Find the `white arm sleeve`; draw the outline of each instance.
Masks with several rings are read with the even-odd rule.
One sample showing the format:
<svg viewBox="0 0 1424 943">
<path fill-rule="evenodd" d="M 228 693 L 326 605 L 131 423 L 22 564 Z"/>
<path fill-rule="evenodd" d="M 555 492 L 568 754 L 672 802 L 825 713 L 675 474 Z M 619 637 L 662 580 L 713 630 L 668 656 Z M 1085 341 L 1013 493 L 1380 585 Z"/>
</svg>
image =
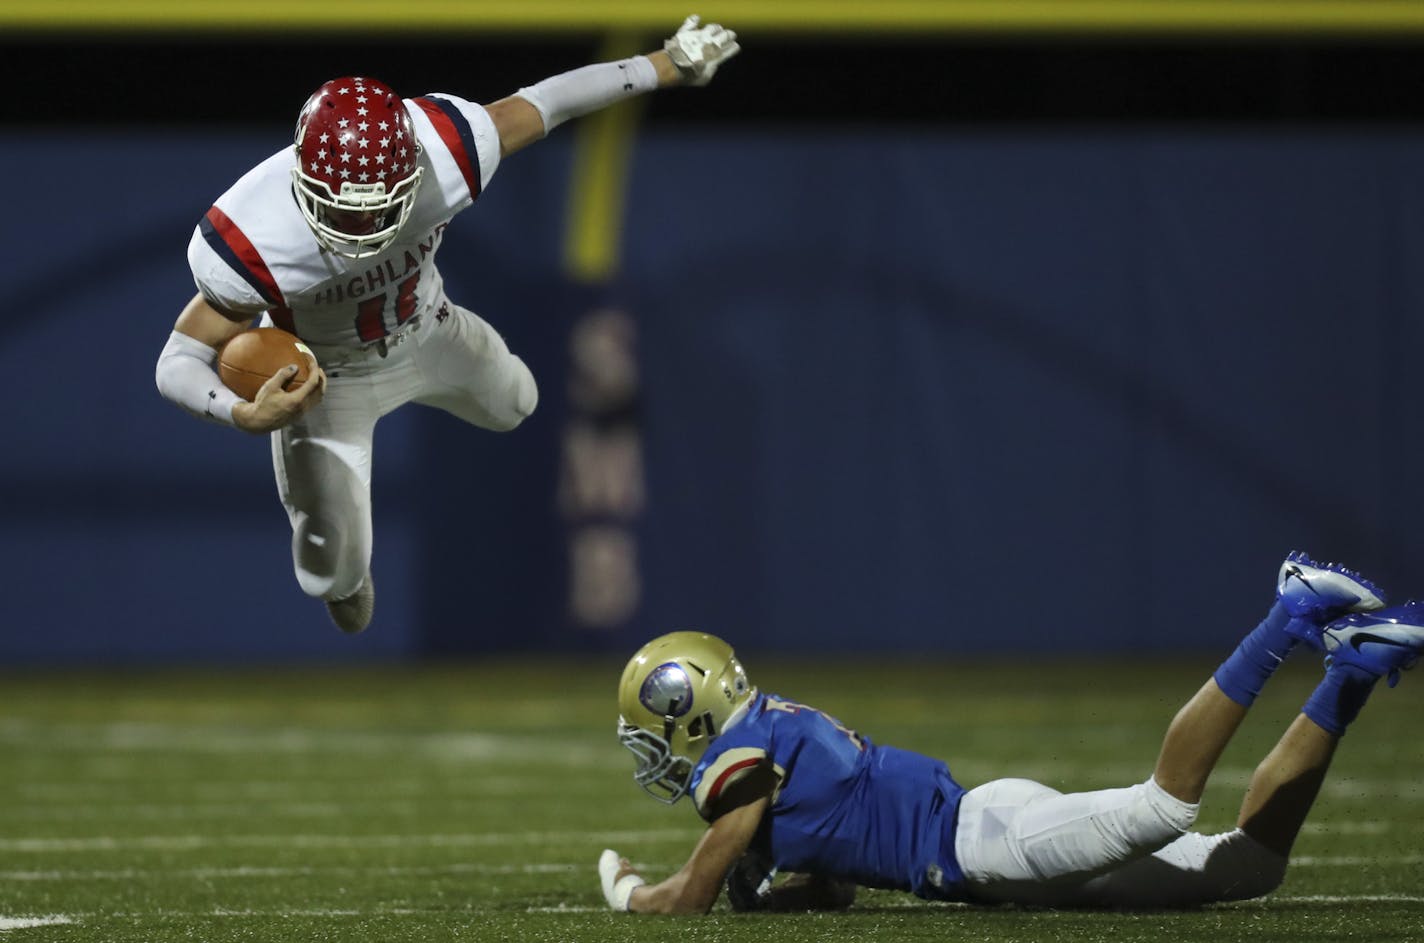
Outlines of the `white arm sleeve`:
<svg viewBox="0 0 1424 943">
<path fill-rule="evenodd" d="M 242 399 L 223 384 L 215 368 L 218 357 L 218 351 L 187 335 L 174 331 L 160 354 L 155 371 L 156 384 L 162 396 L 197 417 L 233 427 L 232 407 Z"/>
<path fill-rule="evenodd" d="M 650 59 L 642 55 L 619 61 L 589 65 L 548 78 L 532 86 L 520 89 L 515 93 L 537 108 L 542 118 L 546 135 L 561 123 L 642 93 L 658 88 L 658 75 Z"/>
</svg>

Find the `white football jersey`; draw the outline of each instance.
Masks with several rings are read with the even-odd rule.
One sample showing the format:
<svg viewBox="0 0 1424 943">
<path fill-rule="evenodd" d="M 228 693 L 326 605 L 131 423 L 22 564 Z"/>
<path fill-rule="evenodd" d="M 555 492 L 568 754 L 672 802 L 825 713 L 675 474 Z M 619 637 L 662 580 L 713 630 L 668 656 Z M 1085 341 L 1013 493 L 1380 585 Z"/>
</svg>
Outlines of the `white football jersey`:
<svg viewBox="0 0 1424 943">
<path fill-rule="evenodd" d="M 199 291 L 215 306 L 227 312 L 256 315 L 269 311 L 273 322 L 315 345 L 359 346 L 378 341 L 412 319 L 438 306 L 445 295 L 434 257 L 450 219 L 476 199 L 493 176 L 500 159 L 500 139 L 492 120 L 482 106 L 449 95 L 436 94 L 404 101 L 423 149 L 419 164 L 425 170 L 412 214 L 393 242 L 375 255 L 353 260 L 323 250 L 303 217 L 292 188 L 293 150 L 288 146 L 256 166 L 219 198 L 196 228 L 187 255 Z"/>
</svg>

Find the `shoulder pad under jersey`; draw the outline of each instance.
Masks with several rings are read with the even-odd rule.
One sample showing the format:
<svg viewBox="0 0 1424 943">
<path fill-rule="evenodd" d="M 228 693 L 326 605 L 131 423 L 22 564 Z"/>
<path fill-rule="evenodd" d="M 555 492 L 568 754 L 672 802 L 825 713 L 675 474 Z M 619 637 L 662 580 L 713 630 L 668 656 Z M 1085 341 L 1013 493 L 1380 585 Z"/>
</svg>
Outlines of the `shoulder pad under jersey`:
<svg viewBox="0 0 1424 943">
<path fill-rule="evenodd" d="M 439 190 L 448 211 L 453 213 L 466 207 L 481 194 L 492 178 L 500 162 L 501 152 L 500 138 L 493 121 L 482 106 L 445 93 L 433 93 L 405 101 L 424 151 L 424 157 L 434 177 L 421 186 Z"/>
<path fill-rule="evenodd" d="M 743 780 L 758 768 L 771 765 L 778 779 L 784 778 L 784 770 L 772 763 L 765 749 L 753 746 L 730 747 L 716 756 L 703 770 L 693 794 L 695 807 L 704 819 L 710 820 L 718 802 L 731 786 Z"/>
</svg>

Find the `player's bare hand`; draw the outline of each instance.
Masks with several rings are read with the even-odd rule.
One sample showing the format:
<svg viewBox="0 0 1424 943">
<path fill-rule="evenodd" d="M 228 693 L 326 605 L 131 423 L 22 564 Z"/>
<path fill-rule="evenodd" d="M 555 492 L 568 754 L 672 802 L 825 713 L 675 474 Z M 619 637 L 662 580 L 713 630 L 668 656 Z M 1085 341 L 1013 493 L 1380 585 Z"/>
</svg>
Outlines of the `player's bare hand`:
<svg viewBox="0 0 1424 943">
<path fill-rule="evenodd" d="M 686 84 L 701 86 L 709 83 L 722 63 L 738 54 L 740 50 L 736 33 L 717 24 L 701 24 L 699 16 L 695 14 L 688 17 L 674 35 L 665 41 L 664 48 Z"/>
<path fill-rule="evenodd" d="M 233 409 L 233 421 L 239 428 L 255 434 L 268 433 L 287 426 L 321 401 L 326 387 L 326 376 L 313 358 L 307 381 L 289 392 L 281 387 L 297 372 L 297 365 L 289 365 L 276 373 L 264 383 L 251 403 L 237 403 Z"/>
</svg>

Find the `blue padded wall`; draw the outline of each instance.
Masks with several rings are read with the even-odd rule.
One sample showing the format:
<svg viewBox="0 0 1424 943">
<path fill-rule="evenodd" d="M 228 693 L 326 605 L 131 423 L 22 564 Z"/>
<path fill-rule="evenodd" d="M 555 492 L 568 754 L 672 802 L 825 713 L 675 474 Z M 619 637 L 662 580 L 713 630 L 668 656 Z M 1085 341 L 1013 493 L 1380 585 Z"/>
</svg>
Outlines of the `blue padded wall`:
<svg viewBox="0 0 1424 943">
<path fill-rule="evenodd" d="M 0 171 L 21 180 L 37 166 L 50 186 L 17 189 L 0 242 L 12 298 L 0 354 L 9 392 L 0 529 L 0 659 L 4 662 L 397 658 L 497 650 L 635 647 L 648 632 L 700 626 L 750 648 L 811 651 L 1218 650 L 1264 611 L 1281 554 L 1296 546 L 1366 567 L 1402 595 L 1424 588 L 1418 477 L 1421 404 L 1412 366 L 1424 332 L 1424 134 L 1401 131 L 1134 130 L 740 131 L 646 133 L 634 153 L 621 277 L 598 292 L 563 283 L 559 258 L 570 154 L 567 134 L 509 160 L 478 205 L 450 228 L 441 262 L 452 295 L 493 322 L 537 371 L 541 411 L 515 433 L 493 436 L 414 408 L 382 421 L 376 444 L 378 624 L 356 640 L 340 636 L 289 575 L 286 523 L 271 483 L 267 443 L 191 420 L 157 397 L 151 366 L 191 287 L 183 252 L 193 224 L 218 191 L 283 140 L 282 129 L 209 135 L 4 133 Z M 644 594 L 639 615 L 620 633 L 582 634 L 564 621 L 563 533 L 554 505 L 569 324 L 593 302 L 619 304 L 637 317 L 648 506 L 636 524 Z M 122 188 L 88 186 L 95 149 Z"/>
</svg>

